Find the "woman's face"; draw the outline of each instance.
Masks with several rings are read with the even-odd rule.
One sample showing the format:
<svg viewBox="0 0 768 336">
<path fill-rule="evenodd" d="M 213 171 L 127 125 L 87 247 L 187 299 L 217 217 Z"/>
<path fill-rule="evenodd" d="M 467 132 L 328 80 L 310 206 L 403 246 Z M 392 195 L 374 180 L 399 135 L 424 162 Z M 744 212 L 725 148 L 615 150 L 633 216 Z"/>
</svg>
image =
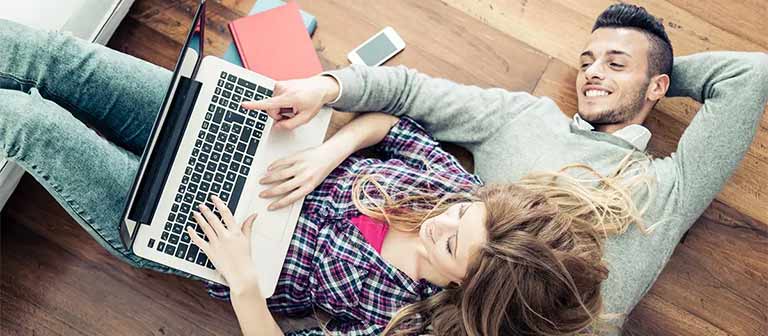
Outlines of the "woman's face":
<svg viewBox="0 0 768 336">
<path fill-rule="evenodd" d="M 487 242 L 487 230 L 485 226 L 485 220 L 486 210 L 483 202 L 466 202 L 452 205 L 443 213 L 427 220 L 420 226 L 419 237 L 426 250 L 427 258 L 435 271 L 441 276 L 451 282 L 460 283 L 466 274 L 472 253 Z"/>
</svg>

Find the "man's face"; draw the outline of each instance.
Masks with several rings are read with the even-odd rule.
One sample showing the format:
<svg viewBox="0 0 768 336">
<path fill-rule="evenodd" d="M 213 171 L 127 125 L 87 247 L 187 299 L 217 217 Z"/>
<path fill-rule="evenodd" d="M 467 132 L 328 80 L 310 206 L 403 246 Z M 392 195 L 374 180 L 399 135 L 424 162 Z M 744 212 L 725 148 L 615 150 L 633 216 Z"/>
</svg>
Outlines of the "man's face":
<svg viewBox="0 0 768 336">
<path fill-rule="evenodd" d="M 576 84 L 579 114 L 585 120 L 595 125 L 614 124 L 628 121 L 635 117 L 643 108 L 649 81 L 647 73 L 648 63 L 649 42 L 643 33 L 631 29 L 617 28 L 600 28 L 593 32 L 587 45 L 580 57 L 580 68 Z"/>
</svg>

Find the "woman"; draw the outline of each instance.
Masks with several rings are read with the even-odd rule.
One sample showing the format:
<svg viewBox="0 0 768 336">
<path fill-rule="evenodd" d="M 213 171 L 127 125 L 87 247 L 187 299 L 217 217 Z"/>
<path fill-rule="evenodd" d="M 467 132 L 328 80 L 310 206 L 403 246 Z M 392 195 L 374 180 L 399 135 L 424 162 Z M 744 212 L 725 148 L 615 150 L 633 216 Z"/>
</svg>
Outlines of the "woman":
<svg viewBox="0 0 768 336">
<path fill-rule="evenodd" d="M 591 189 L 565 174 L 539 174 L 530 176 L 516 184 L 482 187 L 479 180 L 468 173 L 414 122 L 385 115 L 367 114 L 359 117 L 323 145 L 303 155 L 329 157 L 343 151 L 338 143 L 355 143 L 356 129 L 374 128 L 379 133 L 395 123 L 377 147 L 381 160 L 352 155 L 328 176 L 307 198 L 274 296 L 265 300 L 260 296 L 249 261 L 248 238 L 254 216 L 240 224 L 233 222 L 226 208 L 220 208 L 226 229 L 208 208 L 195 217 L 211 238 L 210 245 L 195 236 L 194 243 L 199 244 L 233 287 L 232 301 L 245 333 L 263 329 L 268 322 L 276 329 L 268 311 L 290 315 L 306 315 L 316 307 L 333 315 L 327 330 L 344 334 L 379 334 L 384 330 L 413 325 L 411 332 L 427 332 L 422 325 L 431 323 L 434 335 L 466 334 L 570 334 L 588 327 L 600 312 L 600 283 L 608 274 L 600 260 L 602 235 L 594 227 L 603 224 L 612 234 L 633 220 L 629 211 L 601 215 L 590 209 L 629 209 L 620 194 L 599 202 L 587 200 L 609 195 L 610 190 Z M 506 319 L 498 311 L 506 307 Z M 390 323 L 394 311 L 401 313 Z"/>
<path fill-rule="evenodd" d="M 315 191 L 308 195 L 274 296 L 261 299 L 253 274 L 259 270 L 249 263 L 249 233 L 256 216 L 237 224 L 219 200 L 214 200 L 223 218 L 217 218 L 205 207 L 196 217 L 209 237 L 210 243 L 193 236 L 231 286 L 231 297 L 244 334 L 281 333 L 268 311 L 296 315 L 308 314 L 316 307 L 333 315 L 328 325 L 301 333 L 380 334 L 426 333 L 441 334 L 573 334 L 590 328 L 600 312 L 600 283 L 606 276 L 606 267 L 600 262 L 602 229 L 608 233 L 620 231 L 638 218 L 624 190 L 605 177 L 595 189 L 565 174 L 535 174 L 514 185 L 480 187 L 481 182 L 466 171 L 415 123 L 407 119 L 396 121 L 387 116 L 367 115 L 354 121 L 323 146 L 303 154 L 312 156 L 334 150 L 336 161 L 344 160 L 346 149 L 355 150 L 378 142 L 383 159 L 349 158 L 330 174 Z M 167 71 L 124 55 L 62 35 L 33 31 L 10 22 L 0 21 L 0 39 L 5 45 L 0 51 L 0 143 L 3 155 L 20 164 L 42 184 L 78 223 L 109 251 L 135 266 L 178 273 L 137 257 L 121 245 L 116 228 L 141 153 L 171 75 Z M 378 125 L 361 138 L 358 129 Z M 213 295 L 228 295 L 225 289 L 212 287 Z M 111 143 L 86 127 L 87 122 Z"/>
</svg>

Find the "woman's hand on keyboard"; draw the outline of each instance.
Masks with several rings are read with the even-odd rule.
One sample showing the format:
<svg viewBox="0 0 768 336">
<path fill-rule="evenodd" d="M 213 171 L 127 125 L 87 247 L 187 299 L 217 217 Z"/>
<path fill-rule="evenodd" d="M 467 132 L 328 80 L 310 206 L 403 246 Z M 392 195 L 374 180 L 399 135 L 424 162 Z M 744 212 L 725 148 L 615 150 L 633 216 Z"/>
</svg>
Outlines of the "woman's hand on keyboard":
<svg viewBox="0 0 768 336">
<path fill-rule="evenodd" d="M 258 181 L 262 184 L 275 184 L 268 189 L 261 192 L 259 196 L 263 198 L 270 198 L 277 197 L 278 199 L 269 205 L 268 210 L 274 210 L 282 208 L 291 204 L 310 193 L 345 159 L 347 155 L 339 155 L 340 151 L 323 145 L 308 149 L 275 161 L 267 169 L 267 173 Z"/>
<path fill-rule="evenodd" d="M 272 98 L 267 99 L 240 103 L 242 107 L 249 109 L 264 110 L 276 121 L 275 127 L 291 130 L 306 123 L 314 117 L 324 105 L 336 99 L 339 93 L 339 85 L 333 77 L 320 75 L 309 78 L 276 82 Z"/>
<path fill-rule="evenodd" d="M 221 219 L 203 204 L 198 211 L 193 212 L 193 216 L 208 238 L 207 242 L 201 237 L 197 233 L 191 226 L 187 227 L 187 231 L 193 241 L 207 256 L 228 283 L 232 291 L 236 291 L 242 288 L 258 286 L 256 270 L 251 261 L 251 230 L 257 214 L 253 214 L 241 223 L 236 222 L 231 212 L 223 201 L 215 196 L 211 196 L 212 200 L 221 215 Z"/>
</svg>

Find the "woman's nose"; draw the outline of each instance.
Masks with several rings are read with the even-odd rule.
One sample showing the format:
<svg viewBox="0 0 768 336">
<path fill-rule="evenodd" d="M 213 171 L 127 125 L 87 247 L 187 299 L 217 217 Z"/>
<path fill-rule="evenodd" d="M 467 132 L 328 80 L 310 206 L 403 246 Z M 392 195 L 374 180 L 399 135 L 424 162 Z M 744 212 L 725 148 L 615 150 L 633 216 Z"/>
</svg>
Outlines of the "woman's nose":
<svg viewBox="0 0 768 336">
<path fill-rule="evenodd" d="M 435 235 L 439 237 L 447 234 L 452 234 L 458 227 L 458 221 L 455 220 L 446 216 L 445 218 L 441 218 L 440 220 L 436 221 L 435 230 L 436 230 Z"/>
</svg>

